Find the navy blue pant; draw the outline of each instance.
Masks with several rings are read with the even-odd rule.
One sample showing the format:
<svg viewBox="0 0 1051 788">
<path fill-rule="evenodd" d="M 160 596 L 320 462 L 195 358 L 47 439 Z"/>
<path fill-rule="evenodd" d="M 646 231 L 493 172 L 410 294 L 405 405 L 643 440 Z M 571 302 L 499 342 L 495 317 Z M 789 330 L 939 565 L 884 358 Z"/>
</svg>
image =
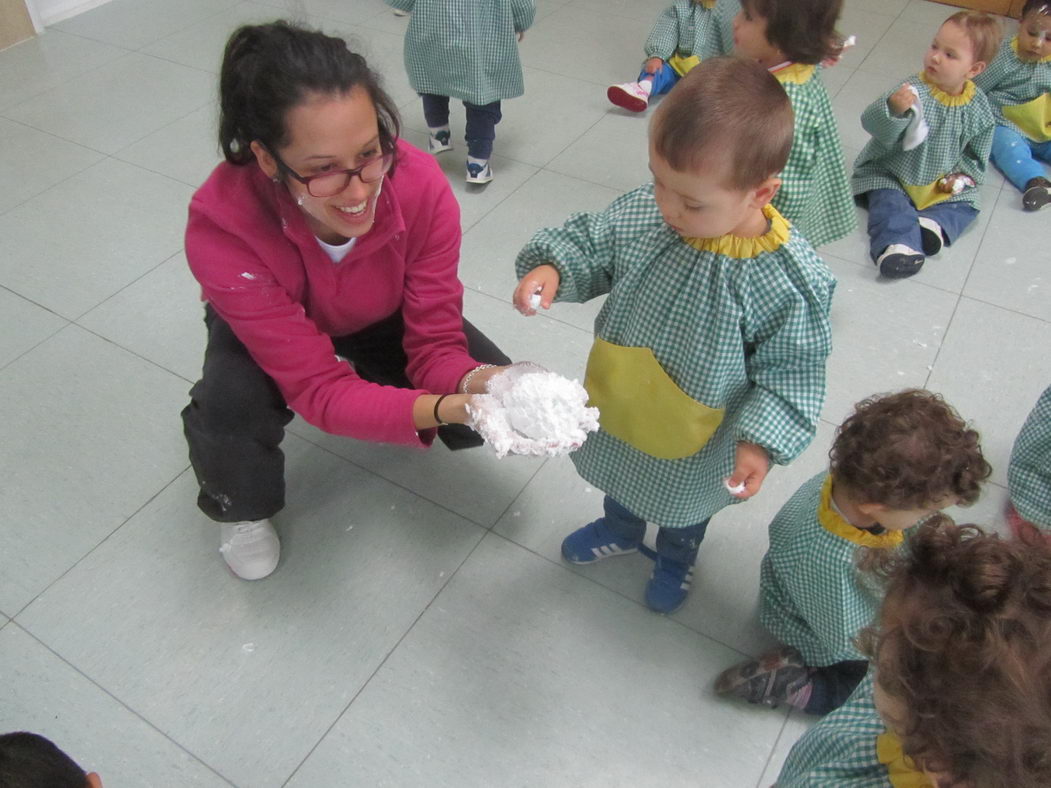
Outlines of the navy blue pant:
<svg viewBox="0 0 1051 788">
<path fill-rule="evenodd" d="M 958 202 L 940 202 L 919 212 L 905 192 L 897 189 L 876 189 L 864 194 L 868 209 L 868 231 L 870 238 L 870 254 L 874 262 L 891 244 L 903 244 L 922 254 L 921 230 L 918 221 L 920 216 L 928 217 L 941 225 L 946 245 L 951 245 L 963 231 L 978 216 L 978 211 L 968 203 Z"/>
<path fill-rule="evenodd" d="M 804 710 L 807 714 L 824 715 L 842 706 L 865 676 L 868 668 L 868 662 L 864 660 L 849 660 L 822 667 L 812 668 L 810 679 L 812 685 L 810 698 Z"/>
<path fill-rule="evenodd" d="M 493 143 L 495 139 L 495 127 L 500 121 L 502 117 L 500 100 L 484 105 L 476 105 L 463 101 L 466 112 L 466 121 L 465 138 L 467 143 L 469 156 L 479 159 L 489 159 L 492 153 Z M 449 125 L 449 97 L 433 94 L 421 94 L 425 119 L 428 127 L 434 128 Z"/>
<path fill-rule="evenodd" d="M 657 555 L 662 558 L 691 566 L 695 561 L 710 518 L 697 524 L 681 528 L 659 527 L 656 541 Z M 607 495 L 603 503 L 605 524 L 622 540 L 635 542 L 641 544 L 646 531 L 646 521 L 640 518 Z"/>
</svg>

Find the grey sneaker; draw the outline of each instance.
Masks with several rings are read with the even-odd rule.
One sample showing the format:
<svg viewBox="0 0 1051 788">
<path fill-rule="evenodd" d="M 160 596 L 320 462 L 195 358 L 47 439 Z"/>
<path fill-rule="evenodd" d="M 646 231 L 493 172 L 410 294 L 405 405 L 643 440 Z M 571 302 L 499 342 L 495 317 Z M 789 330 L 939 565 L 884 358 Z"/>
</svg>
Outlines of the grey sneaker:
<svg viewBox="0 0 1051 788">
<path fill-rule="evenodd" d="M 758 659 L 742 663 L 727 670 L 718 677 L 715 686 L 717 694 L 737 696 L 751 703 L 775 708 L 787 701 L 790 696 L 804 687 L 809 680 L 810 670 L 805 665 L 799 652 L 793 648 L 785 646 Z"/>
<path fill-rule="evenodd" d="M 280 555 L 280 543 L 276 531 L 268 518 L 262 520 L 220 524 L 221 536 L 220 552 L 230 569 L 239 577 L 246 580 L 255 580 L 264 578 L 276 569 Z"/>
</svg>

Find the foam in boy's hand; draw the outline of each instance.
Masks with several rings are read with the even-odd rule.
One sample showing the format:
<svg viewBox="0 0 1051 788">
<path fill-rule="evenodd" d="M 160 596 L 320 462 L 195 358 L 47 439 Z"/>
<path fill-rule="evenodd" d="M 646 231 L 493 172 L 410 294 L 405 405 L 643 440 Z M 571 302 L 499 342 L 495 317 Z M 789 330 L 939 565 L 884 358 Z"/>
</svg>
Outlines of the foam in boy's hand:
<svg viewBox="0 0 1051 788">
<path fill-rule="evenodd" d="M 529 301 L 529 306 L 533 311 L 537 311 L 541 305 L 541 292 L 536 292 L 530 296 Z"/>
<path fill-rule="evenodd" d="M 728 491 L 733 495 L 738 496 L 745 492 L 746 488 L 746 483 L 743 481 L 736 485 L 732 485 L 730 478 L 724 479 L 724 485 Z"/>
</svg>

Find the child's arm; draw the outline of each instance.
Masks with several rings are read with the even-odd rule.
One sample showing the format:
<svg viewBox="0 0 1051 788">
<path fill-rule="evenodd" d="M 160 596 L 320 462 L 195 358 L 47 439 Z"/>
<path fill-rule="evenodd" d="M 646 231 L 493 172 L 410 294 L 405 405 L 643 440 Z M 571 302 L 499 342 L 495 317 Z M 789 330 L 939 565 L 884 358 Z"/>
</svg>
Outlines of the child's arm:
<svg viewBox="0 0 1051 788">
<path fill-rule="evenodd" d="M 647 58 L 647 73 L 654 73 L 656 69 L 650 72 L 650 61 L 657 58 L 665 62 L 674 55 L 677 49 L 679 40 L 679 24 L 675 4 L 665 9 L 655 22 L 646 41 L 644 48 Z"/>
<path fill-rule="evenodd" d="M 918 99 L 905 83 L 890 94 L 886 94 L 875 101 L 863 112 L 861 120 L 863 128 L 885 147 L 891 148 L 900 143 L 904 134 L 910 123 L 910 118 L 904 114 Z"/>
<path fill-rule="evenodd" d="M 515 32 L 520 34 L 529 29 L 533 23 L 536 9 L 534 0 L 513 0 L 512 5 L 512 16 L 514 23 Z"/>
</svg>

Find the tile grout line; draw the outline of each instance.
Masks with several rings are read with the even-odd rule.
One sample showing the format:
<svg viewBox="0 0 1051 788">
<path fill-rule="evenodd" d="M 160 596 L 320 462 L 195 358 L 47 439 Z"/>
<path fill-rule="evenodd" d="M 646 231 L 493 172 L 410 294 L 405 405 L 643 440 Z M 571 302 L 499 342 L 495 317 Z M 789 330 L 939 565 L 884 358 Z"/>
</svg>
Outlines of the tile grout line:
<svg viewBox="0 0 1051 788">
<path fill-rule="evenodd" d="M 792 711 L 790 706 L 783 720 L 782 725 L 770 749 L 769 753 L 757 780 L 755 788 L 767 788 L 763 784 L 763 778 L 770 766 L 774 755 L 780 742 L 786 731 Z"/>
</svg>

